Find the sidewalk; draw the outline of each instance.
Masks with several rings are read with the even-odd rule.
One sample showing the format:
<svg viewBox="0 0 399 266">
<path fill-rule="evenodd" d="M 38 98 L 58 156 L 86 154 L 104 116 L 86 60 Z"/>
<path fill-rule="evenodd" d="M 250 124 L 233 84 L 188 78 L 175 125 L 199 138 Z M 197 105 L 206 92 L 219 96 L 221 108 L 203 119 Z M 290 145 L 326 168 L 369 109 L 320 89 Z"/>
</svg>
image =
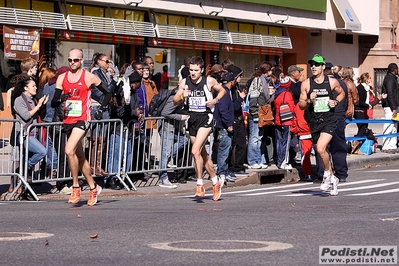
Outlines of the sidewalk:
<svg viewBox="0 0 399 266">
<path fill-rule="evenodd" d="M 115 190 L 103 189 L 100 197 L 142 196 L 155 195 L 186 194 L 195 192 L 195 182 L 188 182 L 185 184 L 176 183 L 177 189 L 162 188 L 157 185 L 158 177 L 153 177 L 146 182 L 138 180 L 134 183 L 138 191 Z M 226 186 L 231 187 L 254 185 L 268 182 L 277 176 L 279 181 L 284 174 L 283 182 L 293 178 L 297 178 L 299 175 L 297 170 L 300 166 L 293 169 L 292 171 L 282 170 L 273 165 L 267 169 L 258 171 L 248 170 L 249 177 L 238 177 L 235 183 L 228 182 Z M 364 155 L 347 155 L 348 169 L 371 168 L 376 165 L 387 164 L 399 160 L 399 154 L 382 153 L 378 148 L 376 152 L 368 156 Z M 33 189 L 41 200 L 54 199 L 67 200 L 69 196 L 57 193 L 52 195 L 49 191 L 54 184 L 44 183 L 40 186 L 32 186 Z M 0 177 L 0 193 L 4 193 L 1 198 L 2 200 L 5 192 L 8 188 L 9 177 Z M 357 130 L 356 124 L 348 124 L 346 131 L 347 136 L 352 136 L 356 134 Z M 376 134 L 382 134 L 383 124 L 370 124 L 370 126 Z M 375 109 L 375 119 L 383 117 L 383 109 L 380 107 Z M 206 179 L 204 183 L 207 191 L 212 189 L 211 182 Z M 87 199 L 88 188 L 82 192 L 82 199 Z M 315 165 L 315 157 L 311 156 L 312 164 Z M 347 180 L 350 181 L 350 175 Z"/>
</svg>

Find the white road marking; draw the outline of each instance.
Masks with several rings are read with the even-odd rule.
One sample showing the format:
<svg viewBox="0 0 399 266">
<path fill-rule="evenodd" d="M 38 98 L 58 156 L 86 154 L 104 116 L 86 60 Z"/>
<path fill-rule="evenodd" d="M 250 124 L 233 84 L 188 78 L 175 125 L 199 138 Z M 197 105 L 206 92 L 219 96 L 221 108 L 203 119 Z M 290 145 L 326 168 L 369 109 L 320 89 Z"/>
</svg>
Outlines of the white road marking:
<svg viewBox="0 0 399 266">
<path fill-rule="evenodd" d="M 266 192 L 256 193 L 244 194 L 240 196 L 253 196 L 271 194 L 282 193 L 287 192 L 298 191 L 299 194 L 301 190 L 294 189 L 291 189 L 287 190 L 281 190 Z M 312 190 L 319 190 L 320 186 L 318 185 L 319 186 L 307 187 L 303 189 L 302 190 L 311 190 L 306 193 L 301 194 L 289 195 L 281 195 L 284 196 L 297 196 L 314 195 L 321 194 L 324 192 L 316 191 L 312 192 Z M 384 179 L 375 179 L 371 180 L 365 180 L 353 182 L 347 182 L 340 185 L 338 186 L 348 186 L 353 185 L 366 183 L 375 182 L 383 180 Z M 343 189 L 338 189 L 339 193 Z"/>
<path fill-rule="evenodd" d="M 341 189 L 340 186 L 339 184 L 338 186 L 338 191 L 339 193 L 347 191 L 362 190 L 364 190 L 376 188 L 388 186 L 392 185 L 399 184 L 399 180 L 395 182 L 382 183 L 374 185 L 364 186 L 349 188 L 345 188 Z M 326 192 L 319 191 L 315 191 L 313 192 L 289 195 L 282 195 L 280 196 L 293 197 L 303 196 L 312 195 L 317 195 L 325 193 Z"/>
<path fill-rule="evenodd" d="M 366 193 L 361 193 L 345 195 L 346 196 L 363 196 L 372 195 L 383 194 L 390 193 L 399 192 L 399 188 L 397 188 L 395 189 L 385 190 L 372 192 Z"/>
<path fill-rule="evenodd" d="M 30 240 L 42 238 L 47 238 L 53 236 L 53 234 L 47 233 L 37 233 L 19 232 L 0 232 L 0 241 L 13 241 Z"/>
<path fill-rule="evenodd" d="M 191 241 L 184 241 L 168 242 L 149 244 L 149 247 L 160 249 L 173 251 L 196 252 L 212 252 L 216 253 L 225 252 L 242 252 L 265 251 L 271 251 L 287 249 L 294 247 L 290 244 L 280 242 L 260 241 L 233 240 L 193 240 Z M 252 244 L 263 245 L 258 248 L 248 248 L 236 249 L 238 248 L 230 249 L 208 249 L 194 248 L 174 247 L 170 245 L 177 244 L 184 244 L 195 243 L 199 243 L 203 242 L 205 247 L 208 242 L 220 243 L 225 242 L 226 244 L 233 243 L 238 243 L 247 244 L 254 245 Z M 224 244 L 220 246 L 225 246 Z"/>
</svg>

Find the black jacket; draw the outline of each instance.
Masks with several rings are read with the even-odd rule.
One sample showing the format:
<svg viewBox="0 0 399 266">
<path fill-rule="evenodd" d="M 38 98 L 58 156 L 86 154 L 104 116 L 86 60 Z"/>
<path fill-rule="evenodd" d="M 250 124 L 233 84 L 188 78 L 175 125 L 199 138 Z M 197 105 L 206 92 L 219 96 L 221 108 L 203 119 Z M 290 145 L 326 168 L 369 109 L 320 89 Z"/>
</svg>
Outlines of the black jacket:
<svg viewBox="0 0 399 266">
<path fill-rule="evenodd" d="M 382 89 L 382 93 L 386 93 L 387 94 L 387 98 L 382 100 L 382 107 L 389 107 L 393 111 L 397 109 L 398 105 L 398 84 L 395 76 L 391 73 L 387 73 L 383 81 Z"/>
</svg>

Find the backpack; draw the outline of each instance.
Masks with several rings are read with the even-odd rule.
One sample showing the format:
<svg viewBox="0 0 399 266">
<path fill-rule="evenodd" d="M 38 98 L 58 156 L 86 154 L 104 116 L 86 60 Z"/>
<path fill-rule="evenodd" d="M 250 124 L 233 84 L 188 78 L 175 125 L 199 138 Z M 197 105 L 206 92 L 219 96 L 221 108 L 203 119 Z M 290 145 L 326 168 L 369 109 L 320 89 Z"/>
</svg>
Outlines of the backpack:
<svg viewBox="0 0 399 266">
<path fill-rule="evenodd" d="M 266 99 L 264 95 L 262 82 L 260 78 L 256 77 L 255 77 L 252 82 L 248 90 L 249 101 L 249 105 L 248 112 L 254 117 L 258 117 L 258 110 L 259 106 L 262 106 L 266 104 Z"/>
<path fill-rule="evenodd" d="M 166 104 L 170 96 L 171 96 L 177 93 L 175 89 L 171 90 L 163 89 L 157 94 L 153 97 L 149 105 L 149 108 L 148 113 L 153 117 L 161 116 L 162 111 Z"/>
</svg>

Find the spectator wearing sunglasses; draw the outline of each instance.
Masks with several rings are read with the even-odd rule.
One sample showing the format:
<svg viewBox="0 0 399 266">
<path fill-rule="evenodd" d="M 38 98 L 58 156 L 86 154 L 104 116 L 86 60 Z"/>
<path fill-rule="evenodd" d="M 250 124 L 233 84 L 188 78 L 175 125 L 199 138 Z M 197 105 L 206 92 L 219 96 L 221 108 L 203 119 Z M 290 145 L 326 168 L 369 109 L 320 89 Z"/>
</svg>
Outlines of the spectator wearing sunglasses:
<svg viewBox="0 0 399 266">
<path fill-rule="evenodd" d="M 107 125 L 98 123 L 94 124 L 93 125 L 91 134 L 92 138 L 92 142 L 91 157 L 90 163 L 92 174 L 95 174 L 97 176 L 103 176 L 109 174 L 102 168 L 102 162 L 103 160 L 102 155 L 106 154 L 105 150 L 106 144 L 106 139 Z M 98 53 L 93 59 L 92 63 L 88 70 L 99 78 L 103 84 L 107 87 L 109 91 L 113 93 L 115 89 L 116 83 L 108 70 L 110 62 L 108 56 L 102 53 Z M 104 94 L 96 86 L 92 86 L 92 92 L 91 107 L 92 117 L 95 117 L 95 114 L 99 109 L 104 98 Z M 106 106 L 103 111 L 102 119 L 110 119 L 110 113 L 109 108 L 110 107 Z"/>
</svg>

